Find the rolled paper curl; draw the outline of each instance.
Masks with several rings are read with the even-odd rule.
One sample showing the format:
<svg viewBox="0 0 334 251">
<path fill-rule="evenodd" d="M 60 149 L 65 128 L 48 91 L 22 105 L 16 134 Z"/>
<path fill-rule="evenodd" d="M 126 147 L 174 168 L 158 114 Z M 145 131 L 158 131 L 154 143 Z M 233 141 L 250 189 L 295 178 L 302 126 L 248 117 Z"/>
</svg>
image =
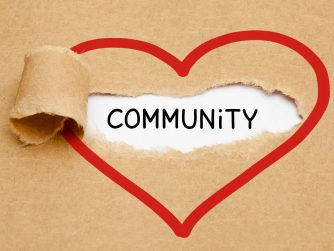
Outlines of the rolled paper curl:
<svg viewBox="0 0 334 251">
<path fill-rule="evenodd" d="M 14 107 L 10 110 L 10 124 L 12 130 L 24 144 L 40 144 L 47 141 L 55 136 L 63 129 L 64 125 L 70 126 L 75 133 L 79 136 L 83 135 L 86 124 L 86 115 L 90 76 L 88 67 L 79 56 L 69 49 L 61 47 L 51 46 L 43 46 L 28 53 L 25 57 L 25 63 L 18 90 Z"/>
</svg>

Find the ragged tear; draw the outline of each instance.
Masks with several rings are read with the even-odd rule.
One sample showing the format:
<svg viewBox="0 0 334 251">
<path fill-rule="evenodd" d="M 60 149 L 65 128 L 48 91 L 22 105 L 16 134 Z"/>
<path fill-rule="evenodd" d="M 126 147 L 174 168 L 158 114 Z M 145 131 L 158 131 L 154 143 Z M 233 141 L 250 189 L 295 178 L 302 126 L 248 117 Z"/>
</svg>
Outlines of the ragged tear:
<svg viewBox="0 0 334 251">
<path fill-rule="evenodd" d="M 295 102 L 290 98 L 279 92 L 267 93 L 259 87 L 239 84 L 235 84 L 222 87 L 211 88 L 196 96 L 178 97 L 171 97 L 146 94 L 135 97 L 126 97 L 111 95 L 90 95 L 88 103 L 87 135 L 102 134 L 105 139 L 111 142 L 128 144 L 136 149 L 151 150 L 159 150 L 174 149 L 183 152 L 188 152 L 201 147 L 228 143 L 239 140 L 251 138 L 263 132 L 279 133 L 287 131 L 299 124 L 302 119 L 298 112 Z"/>
</svg>

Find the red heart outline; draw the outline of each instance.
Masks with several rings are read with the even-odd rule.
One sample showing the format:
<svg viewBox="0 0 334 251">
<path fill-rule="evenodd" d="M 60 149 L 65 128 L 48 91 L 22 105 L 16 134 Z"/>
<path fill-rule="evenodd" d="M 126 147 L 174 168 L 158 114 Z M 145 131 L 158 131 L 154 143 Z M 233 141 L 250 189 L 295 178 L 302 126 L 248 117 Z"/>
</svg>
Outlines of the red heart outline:
<svg viewBox="0 0 334 251">
<path fill-rule="evenodd" d="M 161 219 L 167 223 L 177 236 L 185 238 L 189 236 L 192 230 L 198 221 L 213 208 L 234 192 L 243 186 L 279 159 L 289 152 L 305 139 L 308 134 L 313 130 L 325 111 L 329 102 L 330 90 L 328 73 L 325 66 L 317 55 L 304 44 L 292 38 L 285 35 L 269 31 L 252 30 L 231 33 L 220 36 L 210 40 L 202 44 L 189 53 L 183 60 L 180 60 L 168 52 L 157 46 L 146 42 L 132 39 L 120 38 L 103 38 L 83 42 L 71 48 L 76 53 L 81 54 L 92 50 L 104 48 L 126 48 L 145 52 L 161 60 L 175 70 L 180 77 L 187 76 L 191 68 L 202 56 L 215 49 L 225 45 L 241 41 L 258 40 L 274 42 L 292 49 L 305 59 L 311 66 L 316 74 L 318 89 L 318 95 L 316 103 L 311 112 L 305 121 L 295 133 L 275 149 L 252 165 L 242 173 L 217 191 L 195 208 L 182 223 L 163 205 L 156 199 L 147 192 L 123 175 L 103 160 L 81 141 L 69 127 L 65 127 L 62 134 L 69 144 L 83 157 L 96 168 L 114 182 L 141 201 L 158 215 Z"/>
</svg>

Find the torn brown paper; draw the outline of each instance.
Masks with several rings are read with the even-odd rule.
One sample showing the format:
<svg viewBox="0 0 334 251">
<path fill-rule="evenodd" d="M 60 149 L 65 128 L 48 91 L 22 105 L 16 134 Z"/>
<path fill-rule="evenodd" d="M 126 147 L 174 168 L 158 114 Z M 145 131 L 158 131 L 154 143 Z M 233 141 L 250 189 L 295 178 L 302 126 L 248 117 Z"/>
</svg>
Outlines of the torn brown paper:
<svg viewBox="0 0 334 251">
<path fill-rule="evenodd" d="M 144 1 L 88 1 L 84 4 L 70 1 L 36 1 L 29 3 L 18 1 L 6 1 L 1 4 L 0 42 L 2 91 L 1 95 L 0 164 L 0 243 L 3 250 L 226 250 L 332 250 L 334 246 L 334 213 L 332 156 L 333 140 L 331 133 L 334 122 L 332 100 L 321 121 L 308 137 L 295 149 L 211 211 L 197 224 L 189 238 L 184 239 L 176 237 L 165 223 L 140 202 L 105 177 L 82 158 L 59 135 L 39 145 L 24 147 L 11 131 L 8 119 L 14 106 L 24 66 L 23 57 L 29 50 L 48 44 L 69 48 L 86 40 L 104 37 L 124 37 L 144 40 L 155 44 L 182 58 L 191 50 L 208 39 L 231 32 L 250 29 L 272 30 L 291 36 L 306 44 L 320 56 L 329 71 L 331 83 L 334 65 L 331 43 L 334 39 L 332 11 L 334 7 L 330 1 L 299 1 L 292 3 L 288 1 L 205 1 L 186 2 Z M 92 51 L 81 56 L 89 63 L 91 78 L 87 93 L 102 93 L 122 95 L 136 95 L 149 92 L 164 95 L 193 95 L 210 87 L 237 82 L 258 84 L 268 91 L 279 90 L 296 101 L 300 113 L 305 119 L 315 103 L 317 91 L 315 76 L 308 64 L 291 50 L 266 42 L 246 42 L 227 46 L 205 56 L 194 66 L 189 77 L 181 79 L 166 65 L 148 55 L 130 50 L 112 49 Z M 174 151 L 163 153 L 135 151 L 131 147 L 107 143 L 98 139 L 83 137 L 84 142 L 121 172 L 156 197 L 181 220 L 202 201 L 215 191 L 283 141 L 288 135 L 269 134 L 252 140 L 204 148 L 185 154 Z M 84 113 L 86 99 L 78 99 L 77 105 L 54 111 L 49 109 L 44 112 L 73 119 L 83 126 L 85 122 L 78 108 Z M 60 90 L 59 102 L 67 92 Z"/>
<path fill-rule="evenodd" d="M 26 55 L 25 60 L 25 64 L 20 83 L 14 108 L 10 111 L 10 120 L 14 133 L 18 135 L 23 142 L 29 144 L 36 144 L 43 143 L 57 134 L 63 127 L 67 119 L 72 126 L 77 135 L 83 135 L 83 128 L 86 123 L 86 108 L 88 95 L 89 75 L 87 67 L 79 58 L 80 57 L 69 49 L 49 46 L 40 48 Z"/>
</svg>

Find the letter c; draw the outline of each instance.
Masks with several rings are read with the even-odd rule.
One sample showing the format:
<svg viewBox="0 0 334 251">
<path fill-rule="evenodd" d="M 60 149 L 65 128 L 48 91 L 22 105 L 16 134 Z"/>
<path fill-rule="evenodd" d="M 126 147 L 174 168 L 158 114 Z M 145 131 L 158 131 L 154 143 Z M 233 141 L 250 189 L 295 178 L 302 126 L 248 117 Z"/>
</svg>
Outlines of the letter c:
<svg viewBox="0 0 334 251">
<path fill-rule="evenodd" d="M 115 129 L 119 128 L 123 126 L 123 123 L 121 123 L 115 126 L 116 125 L 112 125 L 110 119 L 111 121 L 111 115 L 112 117 L 113 113 L 117 112 L 122 113 L 122 110 L 120 109 L 114 109 L 109 113 L 108 117 L 108 121 L 107 119 L 108 124 L 111 128 Z"/>
</svg>

